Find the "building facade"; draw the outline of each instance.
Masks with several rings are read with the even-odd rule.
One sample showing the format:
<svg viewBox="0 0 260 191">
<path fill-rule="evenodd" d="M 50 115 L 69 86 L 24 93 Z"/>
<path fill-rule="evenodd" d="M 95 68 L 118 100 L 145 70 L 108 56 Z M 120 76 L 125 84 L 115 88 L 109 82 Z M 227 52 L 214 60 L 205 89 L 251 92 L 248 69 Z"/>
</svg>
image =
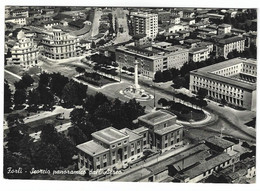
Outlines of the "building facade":
<svg viewBox="0 0 260 191">
<path fill-rule="evenodd" d="M 224 56 L 222 57 L 227 58 L 228 54 L 234 50 L 238 51 L 239 52 L 243 52 L 245 49 L 245 39 L 243 37 L 235 36 L 234 37 L 230 37 L 225 39 L 219 39 L 216 46 L 216 55 L 217 57 Z"/>
<path fill-rule="evenodd" d="M 37 46 L 32 39 L 28 38 L 21 38 L 15 45 L 11 50 L 12 58 L 12 63 L 15 64 L 19 65 L 25 68 L 29 68 L 29 67 L 37 65 L 38 61 L 38 58 L 39 50 Z"/>
<path fill-rule="evenodd" d="M 210 52 L 208 48 L 206 47 L 197 47 L 195 48 L 191 48 L 189 51 L 190 60 L 192 60 L 194 62 L 199 62 L 207 60 L 209 58 L 209 54 Z"/>
<path fill-rule="evenodd" d="M 154 44 L 156 45 L 145 47 L 132 46 L 118 47 L 116 50 L 116 61 L 120 67 L 133 67 L 136 59 L 139 65 L 138 68 L 142 75 L 150 78 L 154 78 L 154 74 L 158 71 L 163 71 L 172 68 L 179 68 L 185 63 L 187 63 L 189 58 L 188 53 L 188 49 L 178 48 L 180 47 L 168 46 L 163 48 L 160 44 L 158 45 Z"/>
<path fill-rule="evenodd" d="M 147 37 L 153 39 L 155 39 L 158 33 L 158 15 L 156 14 L 147 13 L 143 12 L 135 12 L 131 13 L 133 29 L 134 35 L 141 34 L 146 34 Z"/>
<path fill-rule="evenodd" d="M 257 67 L 256 60 L 251 59 L 237 58 L 236 58 L 196 70 L 190 72 L 190 91 L 197 93 L 200 88 L 208 89 L 208 97 L 219 101 L 224 100 L 229 104 L 240 107 L 250 110 L 256 110 L 256 87 Z"/>
<path fill-rule="evenodd" d="M 182 145 L 183 141 L 183 126 L 176 123 L 176 117 L 174 114 L 160 110 L 142 116 L 138 118 L 139 128 L 132 130 L 125 128 L 119 130 L 112 127 L 109 127 L 99 131 L 92 133 L 92 140 L 81 144 L 77 145 L 78 153 L 78 168 L 93 171 L 111 169 L 120 169 L 127 166 L 143 156 L 143 150 L 150 149 L 165 151 L 175 147 L 178 145 Z"/>
<path fill-rule="evenodd" d="M 64 32 L 60 29 L 53 29 L 49 30 L 46 30 L 46 31 L 43 38 L 41 42 L 43 46 L 43 49 L 42 54 L 46 57 L 48 58 L 57 60 L 62 59 L 79 56 L 81 53 L 80 45 L 78 39 L 75 37 L 68 34 Z"/>
</svg>

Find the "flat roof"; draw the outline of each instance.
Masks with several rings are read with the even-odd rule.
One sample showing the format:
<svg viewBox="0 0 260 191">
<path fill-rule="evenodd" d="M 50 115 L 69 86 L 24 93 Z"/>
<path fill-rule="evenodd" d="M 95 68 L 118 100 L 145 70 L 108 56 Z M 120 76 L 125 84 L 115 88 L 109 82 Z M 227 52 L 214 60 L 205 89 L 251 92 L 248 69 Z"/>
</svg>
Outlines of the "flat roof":
<svg viewBox="0 0 260 191">
<path fill-rule="evenodd" d="M 95 138 L 108 144 L 110 144 L 117 141 L 124 139 L 129 137 L 129 135 L 126 135 L 120 131 L 112 127 L 107 127 L 109 128 L 106 128 L 102 130 L 92 133 L 91 135 Z"/>
<path fill-rule="evenodd" d="M 225 39 L 220 39 L 218 43 L 223 44 L 227 44 L 238 41 L 245 40 L 243 37 L 236 36 L 232 36 L 234 37 L 230 37 Z"/>
<path fill-rule="evenodd" d="M 185 175 L 191 179 L 194 178 L 199 175 L 207 171 L 212 169 L 217 166 L 229 160 L 230 160 L 230 156 L 226 153 L 223 153 L 213 158 L 209 159 L 209 160 L 198 165 L 193 168 L 188 170 L 184 172 L 184 176 Z"/>
<path fill-rule="evenodd" d="M 135 129 L 132 131 L 138 134 L 144 132 L 144 131 L 148 131 L 148 128 L 147 128 L 143 126 L 141 127 L 140 127 L 136 129 Z"/>
<path fill-rule="evenodd" d="M 242 63 L 250 63 L 256 65 L 257 63 L 257 61 L 252 59 L 239 58 L 236 58 L 228 60 L 218 63 L 205 67 L 195 70 L 191 71 L 190 74 L 199 75 L 203 77 L 204 77 L 215 80 L 225 83 L 227 83 L 238 87 L 242 87 L 249 90 L 256 90 L 256 83 L 249 83 L 234 79 L 234 78 L 227 77 L 219 75 L 212 73 L 212 72 L 228 67 Z"/>
<path fill-rule="evenodd" d="M 90 155 L 90 156 L 94 156 L 100 154 L 109 150 L 97 143 L 92 140 L 87 142 L 86 142 L 76 146 L 78 149 Z"/>
<path fill-rule="evenodd" d="M 216 136 L 212 136 L 214 137 L 208 137 L 210 138 L 206 139 L 206 142 L 208 142 L 217 146 L 224 149 L 228 148 L 236 144 L 234 143 L 229 141 Z"/>
<path fill-rule="evenodd" d="M 129 135 L 129 142 L 135 141 L 136 140 L 141 138 L 143 137 L 139 135 L 133 131 L 127 128 L 124 128 L 119 131 L 125 134 L 125 135 Z"/>
<path fill-rule="evenodd" d="M 156 111 L 146 114 L 142 116 L 138 117 L 138 120 L 140 120 L 152 125 L 155 125 L 164 121 L 165 121 L 176 118 L 176 115 L 169 112 L 164 111 L 160 110 Z"/>
<path fill-rule="evenodd" d="M 205 46 L 199 46 L 201 47 L 196 47 L 189 50 L 190 53 L 194 53 L 203 51 L 207 51 L 209 49 Z"/>
<path fill-rule="evenodd" d="M 179 124 L 176 124 L 169 126 L 155 131 L 156 134 L 163 135 L 168 133 L 179 129 L 183 127 L 183 126 Z"/>
</svg>

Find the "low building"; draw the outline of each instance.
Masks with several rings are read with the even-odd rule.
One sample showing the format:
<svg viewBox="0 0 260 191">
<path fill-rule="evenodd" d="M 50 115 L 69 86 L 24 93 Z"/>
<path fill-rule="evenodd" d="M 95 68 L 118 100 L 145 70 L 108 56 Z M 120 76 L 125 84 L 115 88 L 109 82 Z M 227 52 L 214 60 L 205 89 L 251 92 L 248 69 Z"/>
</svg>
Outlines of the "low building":
<svg viewBox="0 0 260 191">
<path fill-rule="evenodd" d="M 180 16 L 174 15 L 176 16 L 172 15 L 170 18 L 170 23 L 173 24 L 180 24 Z"/>
<path fill-rule="evenodd" d="M 200 88 L 208 89 L 208 97 L 212 99 L 220 101 L 223 100 L 229 104 L 234 106 L 241 107 L 246 109 L 255 111 L 256 107 L 256 87 L 257 67 L 256 60 L 251 59 L 237 58 L 236 58 L 222 62 L 206 67 L 195 70 L 190 72 L 190 91 L 197 93 Z"/>
<path fill-rule="evenodd" d="M 172 24 L 168 26 L 166 31 L 170 33 L 175 33 L 180 31 L 185 30 L 184 26 L 180 24 Z"/>
<path fill-rule="evenodd" d="M 26 38 L 21 38 L 14 46 L 11 50 L 12 59 L 12 63 L 15 64 L 19 65 L 25 68 L 28 68 L 37 65 L 38 61 L 38 58 L 39 50 L 33 40 L 34 39 Z"/>
<path fill-rule="evenodd" d="M 116 61 L 120 67 L 134 67 L 135 60 L 137 60 L 139 64 L 138 68 L 142 75 L 150 78 L 154 78 L 154 74 L 158 71 L 163 71 L 174 67 L 179 69 L 184 63 L 188 62 L 188 49 L 184 49 L 179 47 L 172 46 L 165 48 L 163 48 L 155 44 L 156 45 L 134 46 L 121 46 L 116 49 Z"/>
<path fill-rule="evenodd" d="M 233 36 L 231 37 L 225 38 L 223 39 L 221 38 L 217 40 L 216 49 L 216 55 L 217 57 L 224 56 L 222 57 L 227 58 L 228 54 L 233 51 L 236 50 L 238 52 L 243 52 L 245 49 L 245 38 L 237 36 Z"/>
<path fill-rule="evenodd" d="M 17 8 L 19 9 L 15 9 L 11 11 L 12 18 L 13 17 L 27 17 L 25 18 L 29 17 L 29 13 L 28 9 L 22 8 Z"/>
</svg>

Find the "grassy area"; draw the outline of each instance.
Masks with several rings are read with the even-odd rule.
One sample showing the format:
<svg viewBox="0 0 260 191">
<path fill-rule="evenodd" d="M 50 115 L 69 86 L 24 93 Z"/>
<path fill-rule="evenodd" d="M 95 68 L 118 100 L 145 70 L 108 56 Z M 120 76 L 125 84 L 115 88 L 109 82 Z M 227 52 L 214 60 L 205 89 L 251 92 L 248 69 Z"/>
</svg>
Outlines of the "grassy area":
<svg viewBox="0 0 260 191">
<path fill-rule="evenodd" d="M 77 77 L 77 79 L 78 79 L 91 84 L 92 85 L 99 87 L 104 86 L 104 85 L 112 83 L 117 82 L 116 80 L 103 76 L 100 75 L 96 73 L 94 74 L 98 76 L 98 78 L 86 77 L 88 76 L 82 75 Z"/>
<path fill-rule="evenodd" d="M 29 126 L 28 131 L 29 135 L 31 133 L 37 132 L 41 130 L 42 126 L 43 125 L 47 122 L 45 121 L 52 121 L 53 125 L 56 126 L 64 124 L 70 122 L 70 119 L 66 119 L 62 120 L 56 119 L 56 116 L 60 114 L 58 114 L 56 115 L 50 116 L 43 119 L 41 119 L 31 122 L 25 124 L 28 126 Z"/>
<path fill-rule="evenodd" d="M 174 113 L 177 117 L 178 120 L 185 121 L 191 121 L 189 120 L 198 121 L 203 120 L 206 116 L 204 112 L 202 110 L 198 110 L 187 106 L 180 103 L 177 103 L 175 104 L 179 106 L 177 107 L 171 107 L 169 110 Z"/>
</svg>

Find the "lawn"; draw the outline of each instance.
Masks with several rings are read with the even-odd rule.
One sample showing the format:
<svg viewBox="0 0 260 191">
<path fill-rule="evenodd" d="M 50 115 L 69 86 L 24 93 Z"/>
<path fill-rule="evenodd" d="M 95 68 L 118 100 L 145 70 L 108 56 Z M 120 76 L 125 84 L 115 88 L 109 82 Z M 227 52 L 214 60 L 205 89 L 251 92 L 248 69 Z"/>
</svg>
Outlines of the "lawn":
<svg viewBox="0 0 260 191">
<path fill-rule="evenodd" d="M 206 117 L 205 113 L 201 110 L 198 110 L 182 104 L 180 103 L 175 103 L 179 106 L 177 107 L 172 107 L 168 110 L 174 113 L 177 117 L 178 120 L 185 121 L 189 121 L 193 120 L 194 121 L 198 121 L 202 120 Z"/>
<path fill-rule="evenodd" d="M 90 84 L 95 86 L 98 87 L 104 86 L 104 85 L 112 83 L 117 82 L 116 80 L 103 76 L 100 75 L 96 73 L 91 73 L 96 75 L 96 77 L 91 77 L 87 76 L 84 74 L 80 76 L 79 76 L 76 78 L 85 82 L 90 83 Z M 90 74 L 89 72 L 88 74 Z"/>
</svg>

